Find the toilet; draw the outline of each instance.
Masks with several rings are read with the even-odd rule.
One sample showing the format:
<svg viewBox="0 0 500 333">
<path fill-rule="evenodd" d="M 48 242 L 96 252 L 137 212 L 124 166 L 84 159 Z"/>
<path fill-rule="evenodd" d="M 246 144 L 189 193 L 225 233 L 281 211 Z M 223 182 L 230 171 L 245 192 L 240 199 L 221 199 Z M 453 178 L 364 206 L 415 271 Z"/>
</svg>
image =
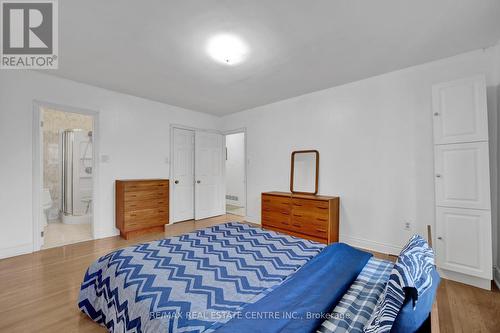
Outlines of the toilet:
<svg viewBox="0 0 500 333">
<path fill-rule="evenodd" d="M 45 188 L 42 190 L 41 203 L 43 211 L 42 218 L 43 223 L 43 227 L 46 227 L 48 223 L 48 216 L 49 212 L 52 207 L 53 203 L 50 193 L 49 189 Z"/>
</svg>

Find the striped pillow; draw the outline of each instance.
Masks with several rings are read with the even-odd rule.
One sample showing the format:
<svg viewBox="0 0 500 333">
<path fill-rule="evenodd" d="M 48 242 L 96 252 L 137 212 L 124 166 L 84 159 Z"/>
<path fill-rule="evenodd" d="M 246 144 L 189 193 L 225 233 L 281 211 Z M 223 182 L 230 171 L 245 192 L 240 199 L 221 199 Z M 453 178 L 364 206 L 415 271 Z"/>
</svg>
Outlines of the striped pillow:
<svg viewBox="0 0 500 333">
<path fill-rule="evenodd" d="M 404 303 L 406 296 L 410 296 L 415 306 L 419 296 L 432 285 L 432 279 L 431 272 L 434 265 L 434 253 L 425 240 L 420 235 L 414 235 L 403 249 L 400 254 L 393 268 L 384 293 L 380 298 L 375 309 L 374 313 L 364 331 L 370 333 L 390 332 L 392 326 L 399 312 Z"/>
</svg>

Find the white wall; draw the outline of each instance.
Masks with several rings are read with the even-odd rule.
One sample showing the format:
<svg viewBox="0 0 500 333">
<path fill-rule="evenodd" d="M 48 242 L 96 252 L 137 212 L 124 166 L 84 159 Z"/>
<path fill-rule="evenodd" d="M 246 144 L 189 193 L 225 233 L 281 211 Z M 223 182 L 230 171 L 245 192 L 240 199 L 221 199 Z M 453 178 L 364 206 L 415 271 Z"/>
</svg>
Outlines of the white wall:
<svg viewBox="0 0 500 333">
<path fill-rule="evenodd" d="M 496 267 L 495 278 L 498 286 L 500 289 L 500 243 L 499 245 L 500 237 L 500 214 L 497 214 L 497 222 L 496 226 L 497 230 L 496 236 L 497 235 L 495 246 L 496 258 Z M 497 120 L 498 128 L 500 128 L 500 42 L 496 48 L 496 72 L 497 84 L 496 88 L 497 96 L 497 109 L 498 111 L 497 116 Z M 500 177 L 497 172 L 497 204 L 500 198 Z M 498 144 L 498 136 L 497 138 L 497 167 L 500 167 L 500 144 Z"/>
<path fill-rule="evenodd" d="M 248 188 L 247 215 L 251 221 L 260 222 L 260 192 L 272 190 L 289 190 L 290 154 L 295 149 L 319 149 L 320 155 L 319 191 L 323 195 L 339 195 L 341 199 L 341 214 L 340 235 L 342 240 L 358 246 L 386 252 L 397 252 L 411 234 L 402 228 L 405 221 L 411 222 L 415 231 L 423 235 L 427 224 L 434 224 L 433 134 L 432 129 L 431 86 L 436 83 L 484 73 L 487 77 L 492 143 L 497 143 L 496 130 L 496 78 L 494 74 L 495 50 L 490 48 L 469 53 L 305 95 L 227 116 L 222 119 L 222 128 L 226 130 L 247 127 L 247 156 L 249 160 L 247 175 Z M 492 150 L 493 171 L 496 175 L 496 146 Z M 497 199 L 495 190 L 493 196 L 495 221 Z"/>
<path fill-rule="evenodd" d="M 260 193 L 266 190 L 289 190 L 290 153 L 294 150 L 311 148 L 320 150 L 320 177 L 319 190 L 322 195 L 341 195 L 341 239 L 355 245 L 386 252 L 396 252 L 411 233 L 403 230 L 403 221 L 410 221 L 415 231 L 425 235 L 425 225 L 434 223 L 434 194 L 431 95 L 431 84 L 483 73 L 487 76 L 493 189 L 493 219 L 497 222 L 498 188 L 496 165 L 500 157 L 495 123 L 500 125 L 498 117 L 500 72 L 500 49 L 481 50 L 305 95 L 220 118 L 33 72 L 17 71 L 0 71 L 0 194 L 0 257 L 29 252 L 32 246 L 32 100 L 37 100 L 99 111 L 100 133 L 100 154 L 110 155 L 110 163 L 100 163 L 96 231 L 98 237 L 114 236 L 114 180 L 120 178 L 169 177 L 169 165 L 164 161 L 169 155 L 169 125 L 175 123 L 189 126 L 230 130 L 247 127 L 247 145 L 248 219 L 260 223 Z M 500 236 L 500 228 L 494 225 L 495 235 Z M 496 260 L 500 265 L 500 257 L 495 254 Z"/>
<path fill-rule="evenodd" d="M 238 197 L 238 201 L 226 199 L 227 203 L 241 206 L 245 206 L 245 140 L 244 133 L 235 133 L 226 136 L 227 159 L 226 162 L 226 195 L 233 195 Z"/>
<path fill-rule="evenodd" d="M 165 163 L 169 154 L 169 125 L 173 123 L 206 128 L 216 128 L 219 121 L 216 117 L 134 97 L 34 72 L 2 70 L 0 74 L 0 201 L 0 257 L 8 256 L 31 251 L 32 247 L 32 138 L 33 100 L 36 100 L 99 111 L 100 153 L 110 155 L 109 163 L 99 163 L 99 184 L 95 215 L 95 229 L 97 237 L 105 237 L 117 234 L 114 224 L 114 179 L 126 178 L 169 177 L 169 165 Z"/>
</svg>

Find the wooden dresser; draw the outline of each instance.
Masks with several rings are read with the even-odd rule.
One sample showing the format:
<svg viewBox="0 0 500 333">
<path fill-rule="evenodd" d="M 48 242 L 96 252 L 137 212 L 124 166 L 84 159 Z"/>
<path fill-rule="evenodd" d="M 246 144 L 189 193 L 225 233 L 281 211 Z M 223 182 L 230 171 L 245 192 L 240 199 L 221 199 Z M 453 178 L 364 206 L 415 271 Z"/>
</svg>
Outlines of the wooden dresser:
<svg viewBox="0 0 500 333">
<path fill-rule="evenodd" d="M 128 239 L 133 236 L 143 234 L 149 232 L 164 232 L 164 224 L 168 224 L 169 218 L 169 181 L 161 179 L 149 180 L 116 180 L 115 184 L 116 208 L 116 227 L 120 230 L 120 234 L 123 238 Z"/>
<path fill-rule="evenodd" d="M 339 234 L 339 197 L 299 194 L 294 194 L 286 192 L 267 192 L 262 194 L 262 224 L 263 228 L 269 229 L 307 239 L 329 244 L 329 243 L 338 242 Z"/>
</svg>

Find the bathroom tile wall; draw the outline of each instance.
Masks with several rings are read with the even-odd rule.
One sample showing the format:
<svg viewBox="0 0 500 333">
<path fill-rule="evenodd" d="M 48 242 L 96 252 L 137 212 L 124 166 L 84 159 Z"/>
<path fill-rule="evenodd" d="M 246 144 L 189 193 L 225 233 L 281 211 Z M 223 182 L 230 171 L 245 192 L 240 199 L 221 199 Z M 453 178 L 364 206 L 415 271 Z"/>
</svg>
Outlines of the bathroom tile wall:
<svg viewBox="0 0 500 333">
<path fill-rule="evenodd" d="M 53 202 L 55 207 L 61 208 L 60 198 L 61 196 L 61 153 L 59 144 L 61 131 L 68 129 L 81 129 L 87 131 L 92 131 L 93 126 L 92 117 L 80 114 L 59 111 L 51 109 L 42 109 L 43 129 L 43 184 L 44 188 L 49 188 Z"/>
</svg>

